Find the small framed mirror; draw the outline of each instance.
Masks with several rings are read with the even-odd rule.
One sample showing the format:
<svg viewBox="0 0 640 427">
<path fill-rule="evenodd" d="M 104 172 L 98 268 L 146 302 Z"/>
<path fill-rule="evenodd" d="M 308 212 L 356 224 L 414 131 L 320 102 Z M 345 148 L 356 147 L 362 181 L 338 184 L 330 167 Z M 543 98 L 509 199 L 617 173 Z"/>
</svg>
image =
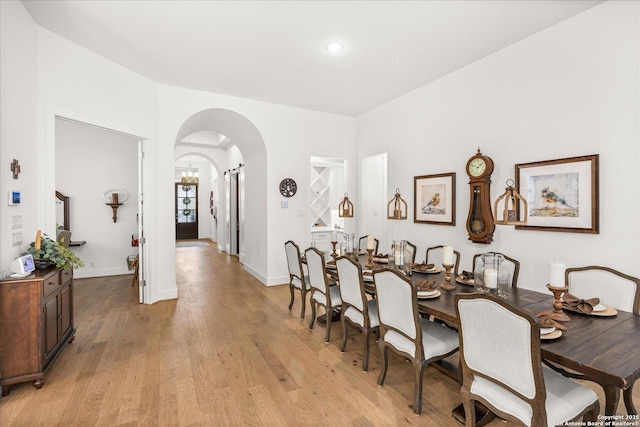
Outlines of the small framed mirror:
<svg viewBox="0 0 640 427">
<path fill-rule="evenodd" d="M 56 190 L 56 223 L 58 229 L 70 230 L 69 212 L 69 197 L 64 195 Z"/>
</svg>

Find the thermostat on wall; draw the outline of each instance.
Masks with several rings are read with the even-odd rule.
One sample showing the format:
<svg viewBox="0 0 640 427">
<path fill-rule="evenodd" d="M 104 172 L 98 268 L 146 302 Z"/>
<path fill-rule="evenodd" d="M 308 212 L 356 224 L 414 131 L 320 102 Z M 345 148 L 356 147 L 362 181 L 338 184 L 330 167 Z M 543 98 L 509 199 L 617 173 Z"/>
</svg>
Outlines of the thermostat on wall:
<svg viewBox="0 0 640 427">
<path fill-rule="evenodd" d="M 16 206 L 20 204 L 20 198 L 21 194 L 20 191 L 9 190 L 8 195 L 8 205 L 11 206 Z"/>
</svg>

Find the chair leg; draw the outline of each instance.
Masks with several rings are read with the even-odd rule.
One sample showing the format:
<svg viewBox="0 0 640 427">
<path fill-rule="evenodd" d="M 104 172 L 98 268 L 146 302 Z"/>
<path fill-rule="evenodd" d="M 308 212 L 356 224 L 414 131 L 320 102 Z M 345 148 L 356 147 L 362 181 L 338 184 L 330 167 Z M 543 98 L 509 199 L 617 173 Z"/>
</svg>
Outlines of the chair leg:
<svg viewBox="0 0 640 427">
<path fill-rule="evenodd" d="M 368 371 L 369 353 L 369 340 L 370 330 L 367 326 L 366 323 L 363 329 L 364 346 L 363 353 L 363 371 Z"/>
<path fill-rule="evenodd" d="M 380 347 L 381 349 L 382 361 L 382 365 L 378 380 L 378 385 L 383 386 L 387 371 L 388 365 L 388 349 L 384 346 L 381 343 Z"/>
<path fill-rule="evenodd" d="M 310 300 L 310 302 L 312 313 L 309 325 L 309 329 L 313 329 L 313 326 L 316 319 L 316 303 L 312 300 Z"/>
<path fill-rule="evenodd" d="M 415 414 L 421 414 L 422 398 L 422 389 L 423 375 L 425 367 L 423 363 L 418 362 L 414 362 L 414 403 L 413 408 Z"/>
<path fill-rule="evenodd" d="M 294 303 L 294 287 L 290 285 L 289 287 L 290 289 L 290 303 L 288 307 L 289 310 L 292 310 L 292 307 Z"/>
<path fill-rule="evenodd" d="M 306 308 L 306 292 L 302 292 L 301 290 L 301 302 L 302 306 L 301 309 L 301 313 L 300 318 L 304 320 Z"/>
<path fill-rule="evenodd" d="M 343 340 L 341 348 L 341 352 L 343 353 L 345 352 L 348 338 L 348 334 L 346 318 L 345 318 L 344 314 L 346 310 L 343 308 L 341 318 L 341 320 L 343 328 Z"/>
<path fill-rule="evenodd" d="M 469 391 L 463 388 L 461 388 L 460 392 L 464 410 L 465 416 L 465 423 L 466 427 L 472 427 L 476 425 L 475 401 L 470 399 Z"/>
<path fill-rule="evenodd" d="M 330 340 L 331 328 L 333 311 L 331 307 L 329 307 L 325 306 L 326 323 L 325 342 L 329 342 Z"/>
</svg>

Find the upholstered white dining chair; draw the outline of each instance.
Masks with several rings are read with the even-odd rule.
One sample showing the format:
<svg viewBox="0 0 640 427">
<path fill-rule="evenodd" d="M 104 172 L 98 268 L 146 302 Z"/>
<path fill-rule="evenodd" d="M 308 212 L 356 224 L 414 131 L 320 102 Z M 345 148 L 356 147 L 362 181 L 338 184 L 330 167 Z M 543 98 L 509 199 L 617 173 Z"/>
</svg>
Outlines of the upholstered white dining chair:
<svg viewBox="0 0 640 427">
<path fill-rule="evenodd" d="M 436 268 L 442 266 L 443 256 L 443 245 L 438 246 L 431 247 L 426 249 L 425 263 L 428 264 L 433 263 Z M 454 277 L 458 275 L 460 259 L 460 252 L 454 249 L 454 256 L 455 260 L 454 269 Z"/>
<path fill-rule="evenodd" d="M 285 243 L 285 249 L 290 279 L 289 286 L 291 298 L 290 296 L 289 310 L 291 310 L 294 302 L 295 291 L 299 291 L 301 295 L 301 312 L 300 317 L 304 320 L 306 305 L 306 293 L 310 290 L 310 286 L 308 277 L 304 272 L 300 256 L 300 251 L 298 245 L 290 240 Z"/>
<path fill-rule="evenodd" d="M 457 333 L 444 325 L 420 317 L 418 310 L 417 289 L 408 279 L 395 270 L 384 269 L 373 272 L 380 325 L 380 337 L 378 342 L 382 357 L 383 364 L 378 380 L 378 385 L 383 386 L 388 366 L 388 350 L 410 360 L 414 369 L 414 395 L 413 412 L 420 415 L 422 404 L 422 390 L 424 371 L 429 363 L 442 359 L 458 351 L 459 341 Z"/>
<path fill-rule="evenodd" d="M 367 242 L 368 234 L 367 236 L 363 236 L 359 238 L 358 247 L 359 251 L 362 252 L 366 252 L 367 246 Z M 379 244 L 379 240 L 376 238 L 374 238 L 375 246 L 373 254 L 378 254 Z"/>
<path fill-rule="evenodd" d="M 584 267 L 567 268 L 565 271 L 565 283 L 568 288 L 568 292 L 577 297 L 584 299 L 595 297 L 599 298 L 601 304 L 619 310 L 639 314 L 640 294 L 640 279 L 623 273 L 612 268 L 600 266 L 588 266 Z"/>
<path fill-rule="evenodd" d="M 460 362 L 462 375 L 461 394 L 467 426 L 475 426 L 475 402 L 480 402 L 492 412 L 504 419 L 521 425 L 540 427 L 544 426 L 569 425 L 563 423 L 581 418 L 585 421 L 595 421 L 599 412 L 599 403 L 597 395 L 593 390 L 542 365 L 541 357 L 539 324 L 536 317 L 512 305 L 504 299 L 493 295 L 472 293 L 455 295 L 456 314 L 459 320 L 460 352 Z"/>
<path fill-rule="evenodd" d="M 405 241 L 406 249 L 411 255 L 410 256 L 410 260 L 412 266 L 415 263 L 417 250 L 417 246 L 412 243 L 408 241 Z"/>
<path fill-rule="evenodd" d="M 319 304 L 325 308 L 326 322 L 325 342 L 329 342 L 330 338 L 333 310 L 340 307 L 342 303 L 339 286 L 335 285 L 331 286 L 327 274 L 324 253 L 313 247 L 306 250 L 305 254 L 309 276 L 310 289 L 311 293 L 310 298 L 310 303 L 312 311 L 312 316 L 309 325 L 309 329 L 313 329 L 313 326 L 316 320 L 316 308 Z"/>
<path fill-rule="evenodd" d="M 368 371 L 369 353 L 369 339 L 371 334 L 379 331 L 379 322 L 376 302 L 372 299 L 368 299 L 366 295 L 363 280 L 362 272 L 360 264 L 347 257 L 340 257 L 336 259 L 336 264 L 342 302 L 341 319 L 344 331 L 343 340 L 341 351 L 345 351 L 348 339 L 348 323 L 349 323 L 362 331 L 364 343 L 362 370 Z"/>
<path fill-rule="evenodd" d="M 587 266 L 583 267 L 566 268 L 565 273 L 565 283 L 569 293 L 581 299 L 586 299 L 597 297 L 602 305 L 623 311 L 639 314 L 640 310 L 640 278 L 628 275 L 612 268 L 601 266 Z M 637 414 L 633 401 L 633 392 L 635 380 L 623 390 L 623 398 L 628 414 Z M 549 366 L 558 371 L 577 378 L 594 381 L 587 376 L 569 371 L 547 361 Z M 619 400 L 619 389 L 615 388 L 615 401 Z"/>
</svg>

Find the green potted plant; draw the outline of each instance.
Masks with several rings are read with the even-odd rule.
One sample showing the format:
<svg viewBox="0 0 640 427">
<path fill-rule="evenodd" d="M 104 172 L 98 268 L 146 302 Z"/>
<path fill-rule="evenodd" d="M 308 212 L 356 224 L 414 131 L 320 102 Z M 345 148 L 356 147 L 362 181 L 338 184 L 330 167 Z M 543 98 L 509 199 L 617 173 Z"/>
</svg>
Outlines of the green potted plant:
<svg viewBox="0 0 640 427">
<path fill-rule="evenodd" d="M 32 254 L 38 268 L 46 268 L 54 265 L 58 268 L 62 269 L 83 267 L 84 263 L 70 249 L 65 247 L 60 243 L 50 238 L 44 233 L 41 238 L 39 231 L 36 237 L 36 241 L 31 243 L 28 252 Z"/>
</svg>

